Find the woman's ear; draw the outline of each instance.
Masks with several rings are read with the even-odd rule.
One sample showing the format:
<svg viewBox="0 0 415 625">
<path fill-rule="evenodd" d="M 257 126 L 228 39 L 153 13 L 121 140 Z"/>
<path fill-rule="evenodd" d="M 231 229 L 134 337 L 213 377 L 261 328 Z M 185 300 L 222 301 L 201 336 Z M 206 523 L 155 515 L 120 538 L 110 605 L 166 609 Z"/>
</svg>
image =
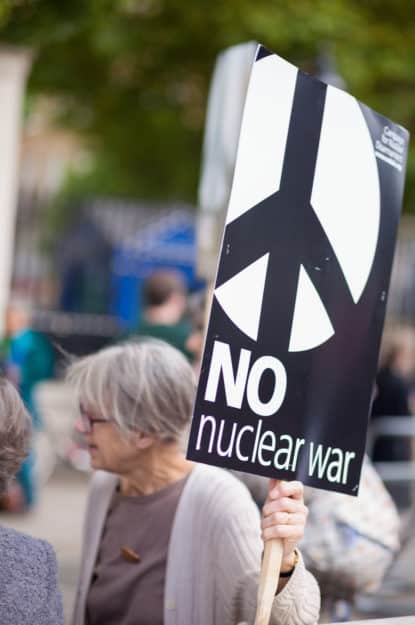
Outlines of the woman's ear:
<svg viewBox="0 0 415 625">
<path fill-rule="evenodd" d="M 135 444 L 137 448 L 138 449 L 142 451 L 147 449 L 151 447 L 154 443 L 154 438 L 146 434 L 139 432 L 135 437 Z"/>
</svg>

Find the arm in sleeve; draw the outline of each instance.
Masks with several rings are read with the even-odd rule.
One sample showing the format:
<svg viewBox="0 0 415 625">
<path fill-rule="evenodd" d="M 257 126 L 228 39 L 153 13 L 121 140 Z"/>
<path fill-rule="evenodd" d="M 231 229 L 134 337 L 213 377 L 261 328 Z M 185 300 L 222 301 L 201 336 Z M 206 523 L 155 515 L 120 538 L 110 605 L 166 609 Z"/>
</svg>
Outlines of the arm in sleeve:
<svg viewBox="0 0 415 625">
<path fill-rule="evenodd" d="M 235 625 L 240 622 L 254 623 L 256 610 L 258 583 L 263 545 L 260 535 L 260 519 L 258 510 L 250 497 L 242 497 L 240 492 L 238 497 L 233 498 L 226 510 L 225 518 L 221 522 L 221 529 L 217 534 L 218 592 L 222 595 L 221 600 L 225 603 L 228 623 Z M 314 577 L 307 571 L 301 557 L 292 575 L 285 586 L 275 597 L 270 621 L 271 625 L 314 625 L 318 622 L 320 607 L 320 592 Z"/>
</svg>

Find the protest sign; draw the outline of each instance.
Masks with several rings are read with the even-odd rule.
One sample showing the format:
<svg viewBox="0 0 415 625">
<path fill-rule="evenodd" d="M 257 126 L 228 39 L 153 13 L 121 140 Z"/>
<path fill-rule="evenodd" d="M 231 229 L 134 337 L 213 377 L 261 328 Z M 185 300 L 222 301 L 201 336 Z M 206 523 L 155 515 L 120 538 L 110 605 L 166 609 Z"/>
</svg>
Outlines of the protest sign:
<svg viewBox="0 0 415 625">
<path fill-rule="evenodd" d="M 271 477 L 300 480 L 307 485 L 357 495 L 370 406 L 403 191 L 408 143 L 408 131 L 362 104 L 346 92 L 327 85 L 259 46 L 252 70 L 243 117 L 232 190 L 230 198 L 187 455 L 192 460 Z"/>
</svg>

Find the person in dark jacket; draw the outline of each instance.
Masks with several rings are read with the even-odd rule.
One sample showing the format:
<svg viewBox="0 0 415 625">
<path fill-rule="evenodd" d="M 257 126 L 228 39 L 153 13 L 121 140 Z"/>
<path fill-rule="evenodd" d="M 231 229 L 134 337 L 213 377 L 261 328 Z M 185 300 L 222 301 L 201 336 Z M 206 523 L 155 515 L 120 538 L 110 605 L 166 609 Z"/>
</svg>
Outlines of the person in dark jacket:
<svg viewBox="0 0 415 625">
<path fill-rule="evenodd" d="M 402 329 L 390 329 L 385 335 L 381 349 L 380 366 L 376 380 L 376 394 L 372 408 L 372 420 L 382 417 L 392 418 L 411 415 L 410 398 L 411 387 L 410 382 L 414 366 L 414 351 L 412 335 Z M 412 459 L 411 439 L 404 437 L 393 437 L 389 436 L 377 438 L 372 454 L 372 458 L 375 462 L 408 461 Z"/>
<path fill-rule="evenodd" d="M 63 613 L 61 597 L 58 587 L 56 558 L 52 547 L 46 542 L 23 534 L 14 530 L 0 526 L 0 625 L 63 625 Z M 17 391 L 9 381 L 0 377 L 0 494 L 4 494 L 10 482 L 18 471 L 27 453 L 31 435 L 31 419 Z"/>
</svg>

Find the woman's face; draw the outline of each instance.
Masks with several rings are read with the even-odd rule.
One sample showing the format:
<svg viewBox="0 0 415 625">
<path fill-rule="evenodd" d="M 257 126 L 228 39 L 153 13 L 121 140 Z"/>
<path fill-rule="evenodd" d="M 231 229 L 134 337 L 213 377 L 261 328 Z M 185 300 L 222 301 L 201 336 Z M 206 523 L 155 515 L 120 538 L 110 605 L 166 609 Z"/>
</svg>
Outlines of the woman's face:
<svg viewBox="0 0 415 625">
<path fill-rule="evenodd" d="M 99 414 L 94 414 L 85 407 L 83 407 L 83 418 L 79 418 L 76 424 L 76 428 L 82 435 L 90 453 L 91 468 L 96 469 L 103 470 L 117 474 L 122 475 L 132 469 L 137 463 L 140 453 L 134 438 L 126 439 L 122 434 L 119 427 L 116 423 L 109 420 L 104 420 Z M 89 421 L 90 426 L 86 426 Z"/>
</svg>

